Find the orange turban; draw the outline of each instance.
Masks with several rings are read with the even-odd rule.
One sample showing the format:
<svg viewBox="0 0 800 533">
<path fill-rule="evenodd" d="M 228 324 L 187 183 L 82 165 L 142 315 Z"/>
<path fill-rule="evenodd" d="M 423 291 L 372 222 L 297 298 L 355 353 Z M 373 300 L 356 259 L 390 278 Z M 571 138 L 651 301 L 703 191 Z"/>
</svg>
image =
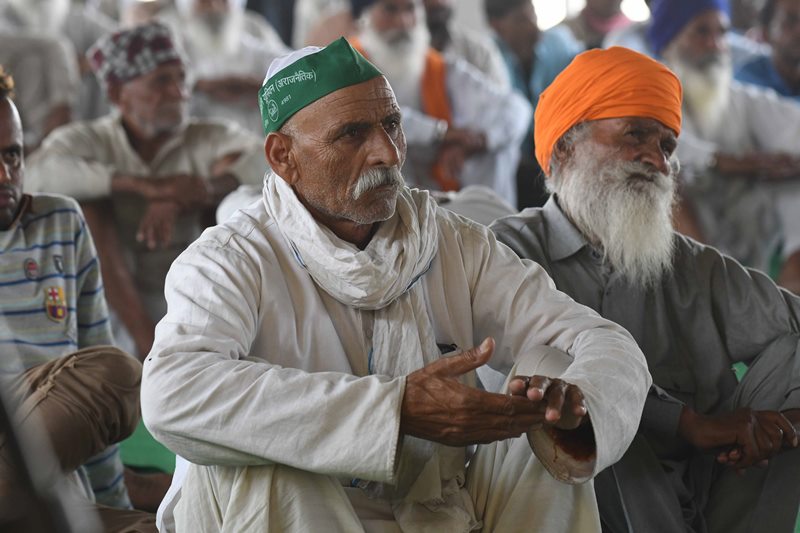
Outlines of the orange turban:
<svg viewBox="0 0 800 533">
<path fill-rule="evenodd" d="M 612 118 L 635 117 L 651 118 L 659 121 L 679 135 L 681 127 L 681 113 L 682 89 L 678 78 L 666 67 L 655 60 L 626 48 L 614 47 L 606 50 L 591 50 L 580 54 L 563 70 L 540 96 L 535 113 L 535 143 L 537 159 L 546 176 L 550 174 L 550 160 L 555 143 L 574 125 L 587 121 Z"/>
</svg>

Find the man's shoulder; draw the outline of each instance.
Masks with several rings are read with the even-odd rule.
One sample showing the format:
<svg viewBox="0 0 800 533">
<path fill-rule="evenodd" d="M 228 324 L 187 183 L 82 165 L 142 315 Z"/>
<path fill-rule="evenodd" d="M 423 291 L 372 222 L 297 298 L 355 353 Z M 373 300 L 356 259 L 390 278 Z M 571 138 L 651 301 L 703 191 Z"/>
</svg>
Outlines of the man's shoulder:
<svg viewBox="0 0 800 533">
<path fill-rule="evenodd" d="M 542 32 L 540 39 L 536 46 L 536 49 L 540 59 L 547 60 L 555 60 L 569 56 L 573 56 L 582 51 L 582 45 L 575 37 L 570 27 L 559 25 Z M 556 53 L 556 57 L 551 57 Z"/>
<path fill-rule="evenodd" d="M 551 260 L 553 240 L 553 236 L 549 234 L 548 228 L 552 222 L 548 220 L 545 208 L 537 207 L 525 209 L 518 214 L 509 216 L 496 220 L 490 227 L 497 237 L 498 241 L 509 247 L 521 258 L 531 259 L 543 265 L 549 265 Z"/>
<path fill-rule="evenodd" d="M 497 219 L 490 226 L 491 230 L 495 232 L 501 242 L 508 239 L 509 235 L 513 235 L 526 240 L 539 242 L 543 238 L 546 226 L 544 209 L 539 207 L 525 209 L 519 213 Z"/>
<path fill-rule="evenodd" d="M 194 145 L 215 145 L 221 140 L 228 140 L 231 135 L 254 142 L 260 142 L 258 136 L 246 130 L 236 123 L 229 120 L 218 118 L 200 118 L 194 117 L 189 119 L 184 127 L 183 134 L 185 141 Z"/>
<path fill-rule="evenodd" d="M 767 56 L 757 56 L 742 64 L 737 71 L 737 78 L 741 81 L 748 81 L 751 79 L 763 79 L 767 77 L 770 71 L 771 59 Z"/>
<path fill-rule="evenodd" d="M 32 194 L 27 211 L 20 220 L 21 227 L 29 244 L 41 244 L 45 241 L 50 242 L 62 242 L 73 241 L 85 229 L 85 224 L 80 206 L 74 199 L 64 196 L 53 194 Z"/>
<path fill-rule="evenodd" d="M 275 248 L 275 239 L 280 236 L 274 221 L 267 213 L 263 205 L 259 202 L 238 210 L 222 223 L 205 230 L 200 237 L 189 246 L 181 255 L 208 254 L 231 256 L 253 259 L 262 256 Z"/>
<path fill-rule="evenodd" d="M 77 201 L 73 198 L 61 195 L 48 193 L 35 193 L 31 195 L 31 205 L 30 210 L 26 217 L 29 220 L 42 220 L 59 214 L 61 218 L 83 220 L 82 211 Z"/>
<path fill-rule="evenodd" d="M 793 120 L 800 115 L 800 109 L 794 101 L 781 95 L 774 89 L 767 86 L 744 82 L 734 79 L 731 83 L 729 91 L 731 98 L 731 105 L 745 108 L 749 108 L 757 114 L 759 109 L 782 108 L 784 114 L 787 120 Z"/>
<path fill-rule="evenodd" d="M 95 138 L 99 138 L 110 137 L 115 130 L 121 126 L 119 123 L 119 117 L 114 114 L 109 114 L 94 119 L 86 120 L 76 120 L 63 125 L 53 130 L 45 140 L 43 146 L 47 145 L 48 141 L 58 140 L 70 142 L 81 136 L 91 136 Z"/>
</svg>

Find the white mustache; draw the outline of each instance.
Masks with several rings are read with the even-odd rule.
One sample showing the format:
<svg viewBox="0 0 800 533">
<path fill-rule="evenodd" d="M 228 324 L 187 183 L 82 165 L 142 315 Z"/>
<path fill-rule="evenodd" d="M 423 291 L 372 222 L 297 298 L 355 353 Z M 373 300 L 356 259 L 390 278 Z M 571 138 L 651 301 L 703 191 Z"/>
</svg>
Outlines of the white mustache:
<svg viewBox="0 0 800 533">
<path fill-rule="evenodd" d="M 357 200 L 364 194 L 379 187 L 387 185 L 392 185 L 398 188 L 404 185 L 404 181 L 401 172 L 397 166 L 388 167 L 374 168 L 368 170 L 359 177 L 353 190 L 352 195 L 353 200 Z"/>
</svg>

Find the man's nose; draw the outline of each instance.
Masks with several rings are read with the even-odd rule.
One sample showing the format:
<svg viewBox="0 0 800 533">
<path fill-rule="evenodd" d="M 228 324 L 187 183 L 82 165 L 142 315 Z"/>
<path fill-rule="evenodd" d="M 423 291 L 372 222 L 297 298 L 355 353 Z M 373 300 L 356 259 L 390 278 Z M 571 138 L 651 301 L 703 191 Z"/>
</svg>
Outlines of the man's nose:
<svg viewBox="0 0 800 533">
<path fill-rule="evenodd" d="M 0 183 L 4 184 L 11 182 L 11 174 L 10 169 L 8 164 L 3 161 L 0 165 Z"/>
<path fill-rule="evenodd" d="M 648 143 L 648 145 L 643 149 L 639 158 L 640 162 L 650 165 L 659 172 L 663 174 L 669 174 L 671 166 L 670 163 L 670 157 L 661 147 L 659 143 Z"/>
<path fill-rule="evenodd" d="M 401 158 L 400 150 L 395 141 L 383 128 L 376 130 L 370 142 L 369 153 L 367 161 L 370 166 L 399 166 Z"/>
</svg>

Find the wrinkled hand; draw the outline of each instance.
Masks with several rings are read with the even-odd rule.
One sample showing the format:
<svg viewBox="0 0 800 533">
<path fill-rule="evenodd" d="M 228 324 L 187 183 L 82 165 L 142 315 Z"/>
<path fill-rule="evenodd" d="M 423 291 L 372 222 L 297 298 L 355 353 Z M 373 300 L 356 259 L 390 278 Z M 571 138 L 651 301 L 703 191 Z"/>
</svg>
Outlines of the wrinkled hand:
<svg viewBox="0 0 800 533">
<path fill-rule="evenodd" d="M 150 250 L 154 250 L 158 248 L 164 248 L 171 244 L 176 218 L 180 212 L 180 207 L 177 203 L 170 201 L 154 201 L 149 203 L 146 210 L 140 222 L 136 237 L 137 241 L 144 244 Z"/>
<path fill-rule="evenodd" d="M 494 394 L 464 385 L 458 381 L 459 377 L 485 364 L 490 358 L 494 349 L 494 341 L 488 337 L 480 346 L 454 356 L 442 358 L 408 375 L 402 404 L 400 429 L 402 433 L 452 446 L 463 446 L 473 444 L 482 444 L 517 437 L 544 422 L 546 406 L 541 402 L 533 402 L 523 396 Z"/>
<path fill-rule="evenodd" d="M 459 145 L 444 145 L 440 147 L 436 163 L 441 166 L 448 178 L 458 182 L 467 156 L 463 148 Z"/>
<path fill-rule="evenodd" d="M 513 395 L 523 396 L 534 402 L 542 402 L 546 407 L 544 425 L 548 425 L 565 430 L 576 429 L 588 416 L 588 412 L 583 394 L 577 386 L 556 378 L 536 375 L 531 377 L 516 376 L 509 381 L 509 392 Z"/>
<path fill-rule="evenodd" d="M 171 201 L 176 203 L 185 210 L 196 209 L 206 207 L 212 195 L 208 181 L 200 176 L 188 174 L 176 174 L 150 180 L 154 190 L 150 199 L 154 201 Z"/>
<path fill-rule="evenodd" d="M 790 421 L 781 412 L 771 411 L 758 411 L 747 408 L 739 408 L 734 411 L 717 415 L 700 415 L 685 407 L 679 423 L 679 433 L 696 448 L 707 450 L 723 448 L 717 455 L 717 461 L 740 470 L 755 465 L 763 465 L 785 447 L 794 448 L 798 446 L 798 434 Z"/>
<path fill-rule="evenodd" d="M 483 132 L 462 128 L 452 127 L 451 125 L 448 129 L 442 141 L 443 145 L 447 146 L 452 145 L 456 145 L 461 147 L 467 156 L 478 153 L 485 152 L 487 148 L 486 136 Z"/>
</svg>

